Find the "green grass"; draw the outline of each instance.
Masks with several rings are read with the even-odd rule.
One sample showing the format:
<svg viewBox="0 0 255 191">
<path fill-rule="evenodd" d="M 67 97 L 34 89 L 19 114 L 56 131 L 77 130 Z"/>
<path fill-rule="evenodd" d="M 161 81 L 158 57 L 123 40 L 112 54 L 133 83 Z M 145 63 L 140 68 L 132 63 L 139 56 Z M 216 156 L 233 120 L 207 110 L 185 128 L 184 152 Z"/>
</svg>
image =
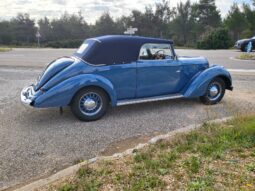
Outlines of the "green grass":
<svg viewBox="0 0 255 191">
<path fill-rule="evenodd" d="M 251 53 L 242 53 L 241 55 L 237 57 L 238 59 L 247 60 L 255 60 L 255 54 Z"/>
<path fill-rule="evenodd" d="M 255 190 L 255 184 L 254 180 L 255 176 L 255 117 L 251 116 L 241 117 L 239 116 L 228 122 L 223 124 L 204 124 L 202 128 L 191 132 L 187 134 L 179 134 L 172 140 L 164 140 L 141 150 L 137 150 L 133 156 L 129 156 L 118 160 L 108 161 L 101 161 L 84 167 L 79 170 L 76 176 L 72 177 L 71 181 L 58 185 L 56 189 L 60 191 L 89 190 L 87 191 L 98 190 L 122 190 L 126 191 L 155 190 Z"/>
<path fill-rule="evenodd" d="M 10 48 L 4 47 L 0 47 L 0 52 L 7 52 L 13 50 Z"/>
</svg>

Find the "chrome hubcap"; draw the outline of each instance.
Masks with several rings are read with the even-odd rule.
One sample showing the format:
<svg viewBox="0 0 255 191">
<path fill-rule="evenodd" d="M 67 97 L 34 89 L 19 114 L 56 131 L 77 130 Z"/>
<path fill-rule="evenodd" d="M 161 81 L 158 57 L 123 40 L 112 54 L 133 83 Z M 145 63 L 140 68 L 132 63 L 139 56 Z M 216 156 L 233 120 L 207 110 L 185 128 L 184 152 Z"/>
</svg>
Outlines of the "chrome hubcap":
<svg viewBox="0 0 255 191">
<path fill-rule="evenodd" d="M 221 95 L 222 91 L 222 87 L 220 83 L 216 82 L 212 82 L 214 83 L 211 83 L 208 89 L 208 96 L 211 101 L 217 100 Z"/>
<path fill-rule="evenodd" d="M 93 110 L 96 106 L 96 102 L 92 99 L 91 98 L 87 98 L 84 103 L 84 107 L 89 110 Z"/>
<path fill-rule="evenodd" d="M 210 87 L 209 92 L 211 97 L 215 97 L 219 92 L 219 91 L 216 85 L 214 85 Z"/>
<path fill-rule="evenodd" d="M 100 95 L 94 92 L 90 92 L 85 94 L 80 98 L 79 104 L 80 102 L 80 111 L 84 114 L 90 116 L 97 115 L 95 114 L 99 113 L 102 108 L 102 103 L 103 105 L 102 99 Z"/>
</svg>

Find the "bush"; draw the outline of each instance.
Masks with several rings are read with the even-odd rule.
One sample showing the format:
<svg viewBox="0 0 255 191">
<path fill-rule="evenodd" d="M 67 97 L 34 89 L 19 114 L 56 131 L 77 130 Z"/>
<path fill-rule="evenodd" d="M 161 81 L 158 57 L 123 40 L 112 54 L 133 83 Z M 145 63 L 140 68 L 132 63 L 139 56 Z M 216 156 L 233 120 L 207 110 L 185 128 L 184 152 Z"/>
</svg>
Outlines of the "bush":
<svg viewBox="0 0 255 191">
<path fill-rule="evenodd" d="M 223 28 L 219 28 L 215 30 L 210 30 L 208 31 L 203 35 L 201 40 L 197 42 L 197 48 L 200 49 L 228 49 L 231 45 L 231 40 L 230 38 L 227 30 Z"/>
<path fill-rule="evenodd" d="M 52 41 L 45 44 L 45 47 L 60 48 L 78 48 L 80 46 L 84 39 L 80 40 L 82 39 L 77 39 L 73 40 L 68 40 L 56 41 Z"/>
</svg>

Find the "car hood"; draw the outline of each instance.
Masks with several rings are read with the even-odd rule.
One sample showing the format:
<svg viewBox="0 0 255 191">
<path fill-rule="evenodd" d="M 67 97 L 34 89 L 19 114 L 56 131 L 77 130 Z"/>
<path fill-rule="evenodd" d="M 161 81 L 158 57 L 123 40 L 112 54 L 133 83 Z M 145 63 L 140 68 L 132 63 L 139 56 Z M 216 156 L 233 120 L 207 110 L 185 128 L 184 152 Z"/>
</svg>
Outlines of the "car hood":
<svg viewBox="0 0 255 191">
<path fill-rule="evenodd" d="M 204 65 L 209 66 L 208 60 L 206 58 L 202 57 L 195 57 L 181 56 L 183 57 L 178 57 L 178 59 L 181 63 L 186 64 L 200 64 Z"/>
<path fill-rule="evenodd" d="M 74 59 L 69 57 L 64 57 L 57 59 L 52 62 L 48 65 L 44 71 L 41 76 L 40 75 L 37 81 L 37 85 L 36 83 L 35 88 L 36 92 L 38 90 L 54 76 L 64 69 L 73 64 L 74 63 Z"/>
</svg>

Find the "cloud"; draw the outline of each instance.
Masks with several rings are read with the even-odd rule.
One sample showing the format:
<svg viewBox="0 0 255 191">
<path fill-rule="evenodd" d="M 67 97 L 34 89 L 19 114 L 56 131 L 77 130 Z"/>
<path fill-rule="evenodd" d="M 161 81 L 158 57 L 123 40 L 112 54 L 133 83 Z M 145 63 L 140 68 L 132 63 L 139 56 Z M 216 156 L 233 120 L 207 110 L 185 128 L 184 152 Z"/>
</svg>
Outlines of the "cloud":
<svg viewBox="0 0 255 191">
<path fill-rule="evenodd" d="M 98 0 L 77 0 L 73 1 L 67 0 L 5 0 L 0 2 L 0 20 L 9 19 L 15 16 L 19 13 L 29 13 L 33 19 L 38 19 L 46 16 L 51 19 L 60 17 L 65 11 L 69 13 L 76 13 L 81 11 L 86 21 L 90 23 L 94 23 L 97 18 L 103 13 L 107 11 L 115 18 L 116 18 L 122 15 L 129 15 L 133 9 L 144 10 L 144 7 L 153 5 L 157 2 L 161 2 L 161 0 Z M 242 4 L 243 0 L 221 0 L 216 0 L 216 4 L 222 15 L 225 16 L 233 2 L 237 2 L 238 4 Z M 170 0 L 171 6 L 176 6 L 180 1 L 186 2 L 186 0 Z M 200 0 L 191 0 L 191 2 L 196 2 Z M 244 0 L 245 2 L 249 3 L 251 0 Z"/>
<path fill-rule="evenodd" d="M 67 1 L 65 0 L 52 0 L 53 3 L 61 5 L 66 5 Z"/>
</svg>

